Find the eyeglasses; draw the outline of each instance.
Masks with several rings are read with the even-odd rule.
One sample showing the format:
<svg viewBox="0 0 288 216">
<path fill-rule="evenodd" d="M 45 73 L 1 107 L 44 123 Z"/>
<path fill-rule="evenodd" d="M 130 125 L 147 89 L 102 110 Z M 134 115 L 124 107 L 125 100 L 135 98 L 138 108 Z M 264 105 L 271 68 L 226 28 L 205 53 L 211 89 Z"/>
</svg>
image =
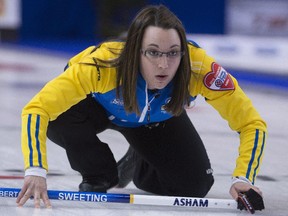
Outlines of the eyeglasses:
<svg viewBox="0 0 288 216">
<path fill-rule="evenodd" d="M 155 50 L 151 50 L 147 49 L 149 50 L 140 50 L 143 55 L 153 60 L 156 60 L 160 58 L 164 55 L 166 55 L 167 58 L 172 60 L 173 59 L 181 58 L 184 54 L 184 52 L 180 51 L 175 51 L 163 52 Z"/>
</svg>

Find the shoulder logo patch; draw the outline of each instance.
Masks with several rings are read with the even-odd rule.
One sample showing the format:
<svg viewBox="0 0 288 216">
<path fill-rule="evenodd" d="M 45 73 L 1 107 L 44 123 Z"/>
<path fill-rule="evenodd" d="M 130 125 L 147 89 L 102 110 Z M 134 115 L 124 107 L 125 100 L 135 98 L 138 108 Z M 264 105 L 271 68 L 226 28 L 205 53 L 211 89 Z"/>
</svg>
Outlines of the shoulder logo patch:
<svg viewBox="0 0 288 216">
<path fill-rule="evenodd" d="M 212 71 L 206 74 L 206 75 L 204 78 L 204 85 L 208 88 L 212 90 L 224 91 L 225 90 L 233 90 L 235 89 L 233 81 L 230 75 L 226 70 L 216 63 L 214 62 L 211 67 Z"/>
</svg>

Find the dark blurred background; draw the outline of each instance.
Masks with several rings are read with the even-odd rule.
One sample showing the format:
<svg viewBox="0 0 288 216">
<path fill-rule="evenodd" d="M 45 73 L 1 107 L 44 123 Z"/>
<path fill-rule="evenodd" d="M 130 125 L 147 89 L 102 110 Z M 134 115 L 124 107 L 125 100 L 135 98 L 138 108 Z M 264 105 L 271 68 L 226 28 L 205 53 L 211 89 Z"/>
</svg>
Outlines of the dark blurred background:
<svg viewBox="0 0 288 216">
<path fill-rule="evenodd" d="M 224 33 L 224 4 L 225 0 L 214 0 L 209 2 L 209 7 L 207 7 L 207 1 L 184 1 L 184 5 L 181 1 L 169 0 L 162 1 L 150 0 L 62 0 L 58 1 L 52 0 L 22 0 L 22 25 L 19 33 L 22 39 L 42 38 L 45 39 L 87 39 L 104 38 L 119 35 L 121 32 L 126 31 L 130 22 L 138 11 L 144 6 L 148 4 L 156 4 L 163 3 L 178 15 L 183 22 L 188 32 L 193 33 L 201 33 L 220 34 Z"/>
<path fill-rule="evenodd" d="M 0 21 L 1 19 L 1 2 L 2 8 L 7 7 L 13 2 L 19 3 L 19 12 L 20 16 L 18 24 L 8 28 L 0 24 L 1 37 L 1 41 L 7 41 L 38 46 L 45 46 L 45 44 L 58 46 L 59 49 L 63 48 L 64 44 L 58 41 L 64 41 L 68 48 L 71 42 L 75 47 L 79 43 L 91 43 L 118 36 L 126 31 L 131 21 L 138 11 L 144 6 L 150 4 L 158 4 L 162 3 L 172 10 L 182 21 L 185 26 L 188 33 L 224 34 L 225 28 L 224 29 L 225 0 L 214 0 L 209 3 L 209 7 L 207 7 L 207 1 L 186 1 L 164 0 L 160 1 L 154 0 L 60 0 L 0 0 Z"/>
<path fill-rule="evenodd" d="M 232 34 L 230 33 L 253 35 L 288 36 L 288 0 L 224 0 L 202 1 L 148 0 L 0 0 L 0 41 L 33 41 L 42 40 L 51 41 L 62 40 L 85 41 L 102 40 L 108 38 L 117 36 L 126 31 L 132 19 L 143 6 L 150 4 L 164 4 L 174 12 L 182 21 L 186 29 L 187 33 L 194 34 Z"/>
</svg>

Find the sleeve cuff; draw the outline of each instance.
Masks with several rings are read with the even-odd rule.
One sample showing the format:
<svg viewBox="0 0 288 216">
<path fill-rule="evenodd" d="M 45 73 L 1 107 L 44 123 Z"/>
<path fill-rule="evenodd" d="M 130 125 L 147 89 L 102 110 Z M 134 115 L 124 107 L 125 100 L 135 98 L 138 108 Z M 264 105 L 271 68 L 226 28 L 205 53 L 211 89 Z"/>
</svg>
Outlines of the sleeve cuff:
<svg viewBox="0 0 288 216">
<path fill-rule="evenodd" d="M 25 170 L 25 177 L 28 176 L 37 176 L 41 177 L 46 178 L 47 174 L 47 172 L 44 168 L 36 167 L 31 167 Z"/>
<path fill-rule="evenodd" d="M 232 180 L 231 185 L 232 185 L 239 182 L 251 184 L 249 185 L 253 185 L 252 184 L 247 178 L 240 176 L 234 176 L 236 177 L 232 177 Z"/>
</svg>

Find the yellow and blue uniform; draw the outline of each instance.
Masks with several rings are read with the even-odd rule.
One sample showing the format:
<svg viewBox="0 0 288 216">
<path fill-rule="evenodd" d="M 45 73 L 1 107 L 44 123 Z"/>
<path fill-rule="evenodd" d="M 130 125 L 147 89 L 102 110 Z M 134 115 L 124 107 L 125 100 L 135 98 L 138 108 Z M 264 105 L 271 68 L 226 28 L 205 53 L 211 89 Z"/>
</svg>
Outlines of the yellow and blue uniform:
<svg viewBox="0 0 288 216">
<path fill-rule="evenodd" d="M 108 118 L 116 125 L 123 127 L 137 127 L 151 123 L 161 122 L 171 118 L 173 116 L 164 110 L 162 106 L 169 102 L 173 84 L 172 82 L 156 93 L 147 91 L 145 82 L 140 73 L 137 82 L 137 98 L 142 115 L 130 114 L 126 113 L 124 109 L 122 100 L 116 97 L 116 68 L 112 67 L 102 67 L 98 68 L 94 65 L 96 59 L 110 60 L 116 58 L 125 44 L 122 42 L 106 42 L 97 47 L 93 46 L 88 48 L 71 59 L 70 60 L 64 72 L 59 76 L 47 83 L 44 87 L 24 108 L 22 114 L 22 150 L 24 155 L 25 169 L 33 167 L 40 167 L 48 170 L 46 150 L 46 136 L 48 124 L 74 105 L 85 99 L 88 95 L 92 95 L 95 100 L 105 108 Z M 265 145 L 266 125 L 264 121 L 253 106 L 252 103 L 239 86 L 235 78 L 225 71 L 221 66 L 216 63 L 214 59 L 207 55 L 205 51 L 194 44 L 190 43 L 188 45 L 191 62 L 192 73 L 189 90 L 192 101 L 199 95 L 203 96 L 209 104 L 213 106 L 225 120 L 227 120 L 231 129 L 239 133 L 240 139 L 239 156 L 236 162 L 236 167 L 232 176 L 242 176 L 248 179 L 253 183 L 258 172 L 262 159 Z M 149 110 L 143 111 L 148 102 L 149 104 Z"/>
</svg>

